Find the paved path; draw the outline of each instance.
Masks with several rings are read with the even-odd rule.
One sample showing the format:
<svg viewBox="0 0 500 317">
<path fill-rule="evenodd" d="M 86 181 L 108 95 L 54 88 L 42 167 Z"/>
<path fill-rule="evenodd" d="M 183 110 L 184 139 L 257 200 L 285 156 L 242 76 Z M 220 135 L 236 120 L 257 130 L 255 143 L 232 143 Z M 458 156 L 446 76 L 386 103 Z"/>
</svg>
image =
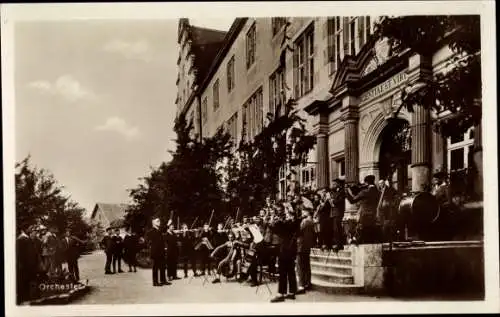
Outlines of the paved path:
<svg viewBox="0 0 500 317">
<path fill-rule="evenodd" d="M 91 254 L 82 256 L 79 261 L 80 273 L 83 282 L 87 279 L 92 291 L 72 304 L 147 304 L 170 303 L 220 303 L 269 302 L 270 298 L 276 295 L 277 286 L 275 283 L 269 284 L 272 293 L 271 295 L 265 285 L 261 285 L 258 289 L 245 284 L 223 280 L 221 284 L 204 283 L 203 277 L 175 280 L 171 286 L 155 287 L 151 286 L 151 269 L 138 269 L 138 273 L 128 273 L 128 266 L 125 274 L 104 275 L 105 256 L 102 251 L 97 251 Z M 298 295 L 295 301 L 300 302 L 330 302 L 341 301 L 345 302 L 360 301 L 374 301 L 381 300 L 374 297 L 333 295 L 313 291 L 303 295 Z"/>
</svg>

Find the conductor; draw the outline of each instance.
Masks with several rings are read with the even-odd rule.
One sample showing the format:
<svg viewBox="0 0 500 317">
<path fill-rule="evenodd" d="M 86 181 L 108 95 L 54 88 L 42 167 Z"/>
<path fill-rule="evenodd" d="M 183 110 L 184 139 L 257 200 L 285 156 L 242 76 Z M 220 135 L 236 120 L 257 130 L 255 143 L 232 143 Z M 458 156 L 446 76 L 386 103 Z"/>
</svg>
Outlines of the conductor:
<svg viewBox="0 0 500 317">
<path fill-rule="evenodd" d="M 172 285 L 166 279 L 165 268 L 166 270 L 165 251 L 165 241 L 162 234 L 159 229 L 161 224 L 160 218 L 155 216 L 152 220 L 152 229 L 148 233 L 147 237 L 150 245 L 150 253 L 151 259 L 153 263 L 152 270 L 152 274 L 153 286 Z M 158 273 L 159 275 L 159 282 L 158 279 Z"/>
</svg>

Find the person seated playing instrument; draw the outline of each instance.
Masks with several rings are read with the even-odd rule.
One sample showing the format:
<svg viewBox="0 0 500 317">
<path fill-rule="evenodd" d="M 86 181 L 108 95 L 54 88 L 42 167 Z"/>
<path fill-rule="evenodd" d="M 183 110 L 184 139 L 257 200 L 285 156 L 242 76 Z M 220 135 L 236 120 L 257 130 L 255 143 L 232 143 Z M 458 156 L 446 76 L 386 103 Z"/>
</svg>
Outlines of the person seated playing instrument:
<svg viewBox="0 0 500 317">
<path fill-rule="evenodd" d="M 219 253 L 223 250 L 225 250 L 226 254 L 222 260 L 218 263 L 217 270 L 218 277 L 211 282 L 213 283 L 220 283 L 221 281 L 220 277 L 223 275 L 228 278 L 235 276 L 240 270 L 239 266 L 241 261 L 239 257 L 239 252 L 240 242 L 236 240 L 234 235 L 231 231 L 228 234 L 228 241 L 221 245 L 216 248 L 210 255 L 211 258 L 216 258 Z"/>
</svg>

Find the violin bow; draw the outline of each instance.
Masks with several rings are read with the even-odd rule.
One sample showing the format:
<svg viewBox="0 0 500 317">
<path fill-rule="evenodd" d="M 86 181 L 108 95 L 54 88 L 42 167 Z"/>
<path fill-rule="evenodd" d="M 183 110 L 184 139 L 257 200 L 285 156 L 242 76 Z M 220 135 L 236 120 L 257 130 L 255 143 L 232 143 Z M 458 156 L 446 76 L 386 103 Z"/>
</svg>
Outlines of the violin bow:
<svg viewBox="0 0 500 317">
<path fill-rule="evenodd" d="M 214 214 L 214 208 L 211 213 L 211 215 L 209 219 L 208 226 L 210 227 L 211 222 Z"/>
<path fill-rule="evenodd" d="M 198 219 L 198 215 L 193 222 L 190 228 L 191 230 Z"/>
</svg>

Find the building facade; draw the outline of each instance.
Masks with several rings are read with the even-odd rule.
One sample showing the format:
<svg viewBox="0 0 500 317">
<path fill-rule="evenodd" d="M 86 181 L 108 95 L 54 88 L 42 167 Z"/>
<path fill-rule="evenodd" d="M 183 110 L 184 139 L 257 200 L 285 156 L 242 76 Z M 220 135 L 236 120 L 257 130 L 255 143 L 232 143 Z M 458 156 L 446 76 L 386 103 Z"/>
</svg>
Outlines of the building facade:
<svg viewBox="0 0 500 317">
<path fill-rule="evenodd" d="M 395 50 L 383 41 L 376 41 L 371 37 L 376 17 L 360 16 L 355 17 L 275 18 L 237 18 L 227 33 L 218 33 L 214 46 L 218 48 L 209 63 L 183 81 L 183 69 L 196 54 L 184 48 L 192 42 L 183 30 L 191 27 L 187 19 L 181 19 L 179 26 L 180 61 L 178 91 L 182 99 L 177 100 L 178 113 L 183 113 L 195 122 L 195 133 L 201 137 L 213 135 L 219 128 L 227 128 L 236 143 L 243 137 L 252 139 L 267 123 L 267 114 L 272 113 L 279 102 L 293 97 L 307 120 L 307 129 L 316 135 L 317 143 L 305 166 L 300 167 L 297 174 L 301 185 L 314 188 L 330 186 L 335 178 L 343 178 L 349 183 L 361 182 L 366 175 L 373 174 L 378 178 L 390 179 L 400 192 L 421 191 L 429 186 L 432 172 L 468 168 L 472 163 L 474 151 L 480 150 L 480 146 L 473 148 L 474 138 L 478 139 L 479 129 L 472 128 L 462 137 L 445 139 L 432 131 L 431 125 L 436 115 L 418 106 L 413 113 L 400 110 L 402 89 L 412 89 L 449 65 L 452 52 L 446 45 L 429 59 L 407 50 L 403 51 Z M 280 173 L 280 192 L 286 190 L 286 171 Z M 184 81 L 195 83 L 185 95 Z"/>
</svg>

